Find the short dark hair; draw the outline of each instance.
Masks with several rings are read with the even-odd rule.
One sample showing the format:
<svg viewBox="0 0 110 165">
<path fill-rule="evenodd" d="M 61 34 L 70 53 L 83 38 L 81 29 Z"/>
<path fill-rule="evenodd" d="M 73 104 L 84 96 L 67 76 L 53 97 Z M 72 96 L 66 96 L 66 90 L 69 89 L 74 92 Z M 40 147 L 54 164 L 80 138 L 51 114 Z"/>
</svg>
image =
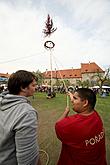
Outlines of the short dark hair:
<svg viewBox="0 0 110 165">
<path fill-rule="evenodd" d="M 88 88 L 78 88 L 76 91 L 81 99 L 87 99 L 89 104 L 90 105 L 92 109 L 94 109 L 96 102 L 96 94 L 93 92 L 94 91 Z"/>
<path fill-rule="evenodd" d="M 14 94 L 17 95 L 21 90 L 21 86 L 23 88 L 28 87 L 30 83 L 33 83 L 31 82 L 35 79 L 36 81 L 36 76 L 31 72 L 24 70 L 19 70 L 15 72 L 16 73 L 11 74 L 10 78 L 9 76 L 8 85 L 8 89 L 10 94 Z"/>
</svg>

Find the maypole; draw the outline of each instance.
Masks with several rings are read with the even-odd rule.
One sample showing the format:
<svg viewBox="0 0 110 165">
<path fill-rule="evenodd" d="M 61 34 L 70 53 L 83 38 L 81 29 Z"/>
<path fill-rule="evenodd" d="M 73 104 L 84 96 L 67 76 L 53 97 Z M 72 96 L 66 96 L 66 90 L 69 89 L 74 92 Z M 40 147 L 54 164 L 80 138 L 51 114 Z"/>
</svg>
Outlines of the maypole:
<svg viewBox="0 0 110 165">
<path fill-rule="evenodd" d="M 52 49 L 54 48 L 55 44 L 53 41 L 49 40 L 48 40 L 44 43 L 44 47 L 48 50 L 50 51 L 50 62 L 51 76 L 50 84 L 51 88 L 50 95 L 50 99 L 52 96 L 53 91 L 52 76 Z M 45 29 L 43 29 L 43 33 L 45 34 L 45 37 L 50 37 L 53 32 L 55 32 L 57 28 L 55 28 L 53 27 L 53 23 L 52 19 L 51 19 L 49 14 L 48 13 L 47 19 L 45 23 Z"/>
</svg>

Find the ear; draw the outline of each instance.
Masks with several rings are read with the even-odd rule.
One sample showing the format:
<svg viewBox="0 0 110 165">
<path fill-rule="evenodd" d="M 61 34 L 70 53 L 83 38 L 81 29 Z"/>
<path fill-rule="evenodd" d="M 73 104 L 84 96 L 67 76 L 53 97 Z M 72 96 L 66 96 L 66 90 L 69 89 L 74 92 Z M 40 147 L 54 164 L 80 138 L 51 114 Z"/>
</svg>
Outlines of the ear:
<svg viewBox="0 0 110 165">
<path fill-rule="evenodd" d="M 88 100 L 87 99 L 82 101 L 84 102 L 83 106 L 85 107 L 88 106 Z"/>
<path fill-rule="evenodd" d="M 24 93 L 26 92 L 26 88 L 22 88 L 21 86 L 21 92 L 25 92 Z"/>
</svg>

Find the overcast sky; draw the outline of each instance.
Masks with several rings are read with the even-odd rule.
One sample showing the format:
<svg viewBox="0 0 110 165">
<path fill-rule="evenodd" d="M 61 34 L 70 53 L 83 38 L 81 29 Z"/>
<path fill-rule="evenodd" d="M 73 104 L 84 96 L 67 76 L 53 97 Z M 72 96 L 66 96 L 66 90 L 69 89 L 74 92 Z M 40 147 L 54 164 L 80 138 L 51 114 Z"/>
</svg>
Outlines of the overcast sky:
<svg viewBox="0 0 110 165">
<path fill-rule="evenodd" d="M 17 70 L 21 69 L 25 69 L 31 71 L 35 71 L 39 70 L 43 73 L 46 69 L 50 70 L 50 51 L 45 49 L 44 46 L 45 41 L 49 40 L 54 41 L 55 45 L 54 49 L 52 49 L 51 54 L 53 58 L 52 61 L 52 69 L 63 69 L 80 68 L 81 63 L 95 62 L 103 69 L 107 69 L 110 65 L 110 0 L 0 0 L 0 73 L 11 73 Z M 58 29 L 50 37 L 44 37 L 43 30 L 45 27 L 45 23 L 48 13 L 53 21 L 54 27 Z"/>
</svg>

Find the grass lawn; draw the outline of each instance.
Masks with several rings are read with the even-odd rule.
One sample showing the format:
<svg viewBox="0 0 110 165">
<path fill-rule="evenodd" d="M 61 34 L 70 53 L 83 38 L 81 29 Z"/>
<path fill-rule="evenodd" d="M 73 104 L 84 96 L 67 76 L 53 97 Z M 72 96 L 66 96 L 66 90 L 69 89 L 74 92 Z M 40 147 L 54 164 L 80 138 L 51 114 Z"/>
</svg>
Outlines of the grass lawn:
<svg viewBox="0 0 110 165">
<path fill-rule="evenodd" d="M 39 141 L 40 149 L 45 151 L 48 153 L 49 157 L 49 165 L 56 165 L 56 163 L 58 159 L 61 148 L 61 144 L 59 140 L 56 137 L 55 131 L 54 130 L 54 126 L 56 121 L 60 116 L 63 112 L 66 106 L 66 95 L 64 94 L 57 94 L 55 98 L 49 99 L 46 98 L 46 94 L 44 93 L 36 93 L 33 100 L 31 97 L 31 99 L 32 105 L 38 110 L 39 116 Z M 106 132 L 106 143 L 107 157 L 108 165 L 110 165 L 110 96 L 108 96 L 105 98 L 101 98 L 97 96 L 97 100 L 96 109 L 100 114 L 104 123 L 105 128 Z M 41 152 L 42 164 L 42 165 L 46 165 L 45 162 L 45 157 L 46 155 Z M 71 113 L 73 113 L 73 112 L 71 109 Z M 71 103 L 70 106 L 71 108 Z"/>
</svg>

